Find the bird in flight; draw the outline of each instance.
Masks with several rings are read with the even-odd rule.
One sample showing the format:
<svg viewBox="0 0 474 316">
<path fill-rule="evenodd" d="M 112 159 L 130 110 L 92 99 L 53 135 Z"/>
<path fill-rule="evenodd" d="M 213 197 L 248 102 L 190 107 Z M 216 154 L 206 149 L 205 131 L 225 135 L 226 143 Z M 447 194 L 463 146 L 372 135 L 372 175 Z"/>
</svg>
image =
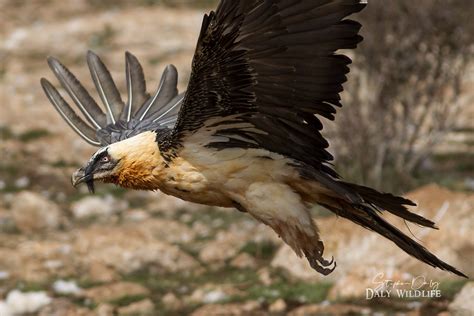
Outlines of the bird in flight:
<svg viewBox="0 0 474 316">
<path fill-rule="evenodd" d="M 413 201 L 342 180 L 331 166 L 332 155 L 327 151 L 328 142 L 322 135 L 322 118 L 334 120 L 337 107 L 341 107 L 340 96 L 352 60 L 336 51 L 355 48 L 362 38 L 358 33 L 362 25 L 346 17 L 363 9 L 366 4 L 360 0 L 221 0 L 217 9 L 204 17 L 192 64 L 192 71 L 186 92 L 179 94 L 177 88 L 177 72 L 174 66 L 167 66 L 155 93 L 148 94 L 142 68 L 136 57 L 126 52 L 126 73 L 127 101 L 123 100 L 108 70 L 98 56 L 91 52 L 86 55 L 91 76 L 102 102 L 104 111 L 69 70 L 53 57 L 48 58 L 49 66 L 82 115 L 78 115 L 49 81 L 43 78 L 41 84 L 49 100 L 62 117 L 79 136 L 89 143 L 100 148 L 85 165 L 72 175 L 73 186 L 84 182 L 93 193 L 95 180 L 137 190 L 159 190 L 187 201 L 214 206 L 233 208 L 246 213 L 272 228 L 300 257 L 305 256 L 312 268 L 326 276 L 337 266 L 333 258 L 327 261 L 317 226 L 310 214 L 310 208 L 317 203 L 338 215 L 388 238 L 404 251 L 427 264 L 466 277 L 463 273 L 440 259 L 381 217 L 383 210 L 422 226 L 437 228 L 433 222 L 408 210 L 407 206 L 415 205 Z"/>
</svg>

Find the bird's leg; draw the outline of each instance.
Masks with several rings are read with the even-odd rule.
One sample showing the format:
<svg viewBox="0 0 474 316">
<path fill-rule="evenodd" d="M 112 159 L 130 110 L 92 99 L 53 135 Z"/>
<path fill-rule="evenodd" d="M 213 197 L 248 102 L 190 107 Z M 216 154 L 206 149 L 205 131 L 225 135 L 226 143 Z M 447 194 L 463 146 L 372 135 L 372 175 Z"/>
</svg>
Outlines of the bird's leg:
<svg viewBox="0 0 474 316">
<path fill-rule="evenodd" d="M 322 242 L 319 242 L 319 246 L 312 251 L 305 251 L 305 255 L 312 268 L 323 275 L 327 275 L 334 271 L 337 265 L 335 261 L 333 256 L 330 261 L 323 258 L 324 246 Z"/>
<path fill-rule="evenodd" d="M 313 269 L 322 274 L 327 275 L 335 269 L 336 265 L 333 258 L 329 261 L 323 258 L 324 248 L 323 242 L 320 239 L 318 230 L 310 215 L 309 211 L 298 193 L 293 190 L 290 186 L 280 183 L 254 183 L 247 190 L 244 201 L 240 202 L 252 216 L 271 227 L 295 252 L 300 257 L 305 256 Z"/>
</svg>

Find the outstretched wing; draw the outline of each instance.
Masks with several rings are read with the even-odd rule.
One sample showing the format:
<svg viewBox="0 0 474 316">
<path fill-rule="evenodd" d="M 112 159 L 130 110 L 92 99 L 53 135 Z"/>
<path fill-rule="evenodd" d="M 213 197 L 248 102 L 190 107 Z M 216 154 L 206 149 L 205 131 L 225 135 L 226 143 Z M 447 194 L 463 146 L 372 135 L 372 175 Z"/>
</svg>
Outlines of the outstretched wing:
<svg viewBox="0 0 474 316">
<path fill-rule="evenodd" d="M 359 11 L 366 5 L 359 0 L 239 0 L 222 0 L 215 12 L 205 15 L 193 62 L 192 74 L 176 124 L 170 136 L 159 145 L 171 157 L 185 144 L 188 136 L 199 132 L 213 135 L 205 146 L 221 149 L 230 147 L 263 148 L 309 164 L 334 176 L 335 172 L 325 164 L 333 158 L 326 150 L 328 143 L 320 133 L 323 127 L 318 115 L 333 121 L 336 107 L 341 107 L 339 93 L 343 90 L 342 85 L 349 70 L 348 65 L 351 61 L 347 56 L 335 54 L 336 50 L 354 48 L 363 39 L 358 34 L 361 24 L 350 20 L 343 20 L 346 16 Z"/>
<path fill-rule="evenodd" d="M 48 62 L 50 67 L 71 99 L 82 114 L 82 119 L 64 99 L 56 88 L 45 78 L 40 79 L 42 86 L 47 96 L 54 107 L 75 132 L 90 144 L 97 146 L 102 146 L 119 141 L 149 130 L 172 129 L 177 119 L 178 112 L 184 96 L 178 94 L 177 85 L 177 72 L 175 67 L 171 65 L 167 66 L 163 74 L 157 91 L 152 95 L 148 94 L 146 90 L 146 84 L 142 68 L 136 57 L 129 53 L 125 53 L 126 61 L 126 77 L 128 100 L 124 102 L 108 70 L 98 56 L 88 51 L 87 60 L 92 78 L 99 96 L 104 106 L 105 113 L 71 72 L 55 58 L 49 57 Z"/>
</svg>

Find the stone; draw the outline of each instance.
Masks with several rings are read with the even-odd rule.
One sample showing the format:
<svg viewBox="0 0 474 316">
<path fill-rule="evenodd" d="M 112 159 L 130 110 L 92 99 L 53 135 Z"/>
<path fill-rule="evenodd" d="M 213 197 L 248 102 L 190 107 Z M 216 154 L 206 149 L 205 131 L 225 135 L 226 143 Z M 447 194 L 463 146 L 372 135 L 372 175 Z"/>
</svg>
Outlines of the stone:
<svg viewBox="0 0 474 316">
<path fill-rule="evenodd" d="M 353 298 L 362 297 L 365 293 L 366 289 L 370 288 L 371 289 L 377 286 L 371 281 L 373 280 L 362 275 L 357 274 L 357 272 L 351 272 L 353 273 L 343 276 L 335 282 L 328 294 L 328 298 L 332 300 L 337 300 L 345 298 Z"/>
<path fill-rule="evenodd" d="M 119 276 L 118 275 L 113 268 L 110 267 L 100 261 L 92 261 L 88 263 L 88 277 L 92 280 L 96 281 L 97 282 L 101 282 L 106 283 L 118 280 Z"/>
<path fill-rule="evenodd" d="M 114 316 L 116 315 L 115 311 L 115 307 L 113 305 L 105 303 L 101 303 L 95 310 L 96 312 L 96 316 Z"/>
<path fill-rule="evenodd" d="M 206 263 L 214 263 L 223 264 L 227 260 L 235 256 L 244 244 L 246 243 L 247 239 L 244 231 L 240 234 L 232 232 L 228 232 L 220 231 L 216 236 L 215 240 L 211 241 L 204 246 L 199 254 L 199 259 Z"/>
<path fill-rule="evenodd" d="M 241 253 L 232 260 L 230 264 L 233 267 L 241 269 L 253 269 L 257 267 L 257 263 L 255 258 L 247 253 Z"/>
<path fill-rule="evenodd" d="M 175 294 L 171 292 L 169 292 L 162 297 L 162 302 L 166 309 L 172 310 L 176 310 L 181 308 L 182 306 L 181 301 L 177 298 Z"/>
<path fill-rule="evenodd" d="M 297 316 L 320 315 L 360 315 L 365 315 L 371 312 L 369 308 L 354 305 L 346 304 L 309 304 L 297 308 L 288 313 L 288 316 Z"/>
<path fill-rule="evenodd" d="M 28 191 L 23 191 L 23 192 L 16 194 L 13 200 L 11 207 L 12 216 L 16 226 L 22 233 L 33 233 L 58 228 L 61 223 L 61 211 L 58 205 L 48 200 L 41 195 L 40 194 Z"/>
<path fill-rule="evenodd" d="M 91 196 L 86 197 L 72 204 L 71 209 L 72 213 L 76 219 L 83 219 L 93 217 L 95 216 L 100 217 L 105 217 L 122 212 L 127 209 L 128 205 L 126 201 L 117 199 L 110 195 L 106 195 L 105 197 Z"/>
<path fill-rule="evenodd" d="M 155 307 L 153 303 L 150 299 L 145 299 L 140 301 L 139 301 L 126 306 L 122 307 L 118 309 L 118 315 L 122 316 L 133 315 L 139 315 L 143 316 L 148 315 L 152 315 Z"/>
<path fill-rule="evenodd" d="M 218 303 L 223 301 L 227 299 L 228 297 L 240 295 L 242 294 L 242 292 L 230 284 L 228 285 L 208 283 L 200 287 L 196 288 L 190 296 L 186 297 L 185 301 L 188 303 L 202 303 L 207 304 Z"/>
<path fill-rule="evenodd" d="M 286 311 L 287 307 L 285 300 L 281 299 L 278 299 L 269 306 L 269 312 L 274 313 L 282 313 Z"/>
<path fill-rule="evenodd" d="M 100 226 L 96 226 L 76 232 L 74 250 L 81 258 L 83 265 L 88 266 L 98 262 L 105 267 L 113 269 L 117 272 L 127 274 L 145 268 L 150 265 L 165 272 L 177 272 L 182 271 L 193 272 L 198 272 L 200 265 L 194 258 L 181 250 L 177 246 L 166 243 L 159 240 L 148 230 L 140 225 L 127 225 L 118 227 Z"/>
<path fill-rule="evenodd" d="M 57 294 L 66 295 L 77 295 L 81 293 L 82 289 L 78 286 L 76 282 L 74 281 L 56 280 L 53 284 L 53 289 Z"/>
<path fill-rule="evenodd" d="M 48 296 L 46 292 L 22 292 L 18 290 L 14 290 L 9 292 L 4 302 L 0 301 L 1 309 L 5 315 L 18 315 L 35 313 L 39 312 L 39 310 L 48 305 L 52 302 L 52 299 Z"/>
<path fill-rule="evenodd" d="M 461 316 L 466 315 L 471 315 L 474 311 L 474 282 L 471 281 L 465 284 L 461 290 L 455 297 L 453 301 L 449 305 L 448 309 L 453 315 L 457 315 Z"/>
<path fill-rule="evenodd" d="M 126 297 L 131 296 L 145 296 L 149 295 L 149 290 L 143 286 L 139 284 L 130 282 L 115 282 L 117 283 L 108 284 L 91 288 L 83 291 L 83 296 L 92 300 L 98 303 L 106 303 Z"/>
<path fill-rule="evenodd" d="M 240 303 L 218 304 L 211 304 L 205 305 L 199 308 L 192 313 L 191 316 L 220 316 L 224 315 L 229 316 L 240 316 L 253 315 L 255 316 L 266 315 L 268 314 L 260 309 L 260 303 L 256 301 L 248 301 L 250 302 Z"/>
<path fill-rule="evenodd" d="M 38 316 L 65 316 L 63 315 L 72 316 L 96 316 L 96 314 L 92 311 L 87 308 L 81 307 L 76 305 L 70 301 L 64 298 L 57 299 L 53 299 L 52 303 L 41 309 Z M 4 315 L 0 313 L 0 315 Z"/>
<path fill-rule="evenodd" d="M 270 270 L 266 267 L 260 269 L 257 273 L 259 280 L 263 285 L 268 286 L 272 284 L 273 283 Z"/>
</svg>

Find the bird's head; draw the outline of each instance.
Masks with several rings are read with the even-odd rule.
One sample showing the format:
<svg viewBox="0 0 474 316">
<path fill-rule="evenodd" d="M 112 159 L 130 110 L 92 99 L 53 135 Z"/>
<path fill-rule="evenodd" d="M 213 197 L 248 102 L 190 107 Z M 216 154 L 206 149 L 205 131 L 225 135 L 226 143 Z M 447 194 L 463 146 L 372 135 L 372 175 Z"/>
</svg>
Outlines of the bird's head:
<svg viewBox="0 0 474 316">
<path fill-rule="evenodd" d="M 157 135 L 153 132 L 146 132 L 125 140 L 100 148 L 89 160 L 85 165 L 72 174 L 72 183 L 75 187 L 82 183 L 87 184 L 89 191 L 94 193 L 94 181 L 100 181 L 106 183 L 113 183 L 125 188 L 130 188 L 140 190 L 153 190 L 157 189 L 155 183 L 156 182 L 155 173 L 165 164 L 159 152 L 158 146 L 155 140 Z"/>
</svg>

